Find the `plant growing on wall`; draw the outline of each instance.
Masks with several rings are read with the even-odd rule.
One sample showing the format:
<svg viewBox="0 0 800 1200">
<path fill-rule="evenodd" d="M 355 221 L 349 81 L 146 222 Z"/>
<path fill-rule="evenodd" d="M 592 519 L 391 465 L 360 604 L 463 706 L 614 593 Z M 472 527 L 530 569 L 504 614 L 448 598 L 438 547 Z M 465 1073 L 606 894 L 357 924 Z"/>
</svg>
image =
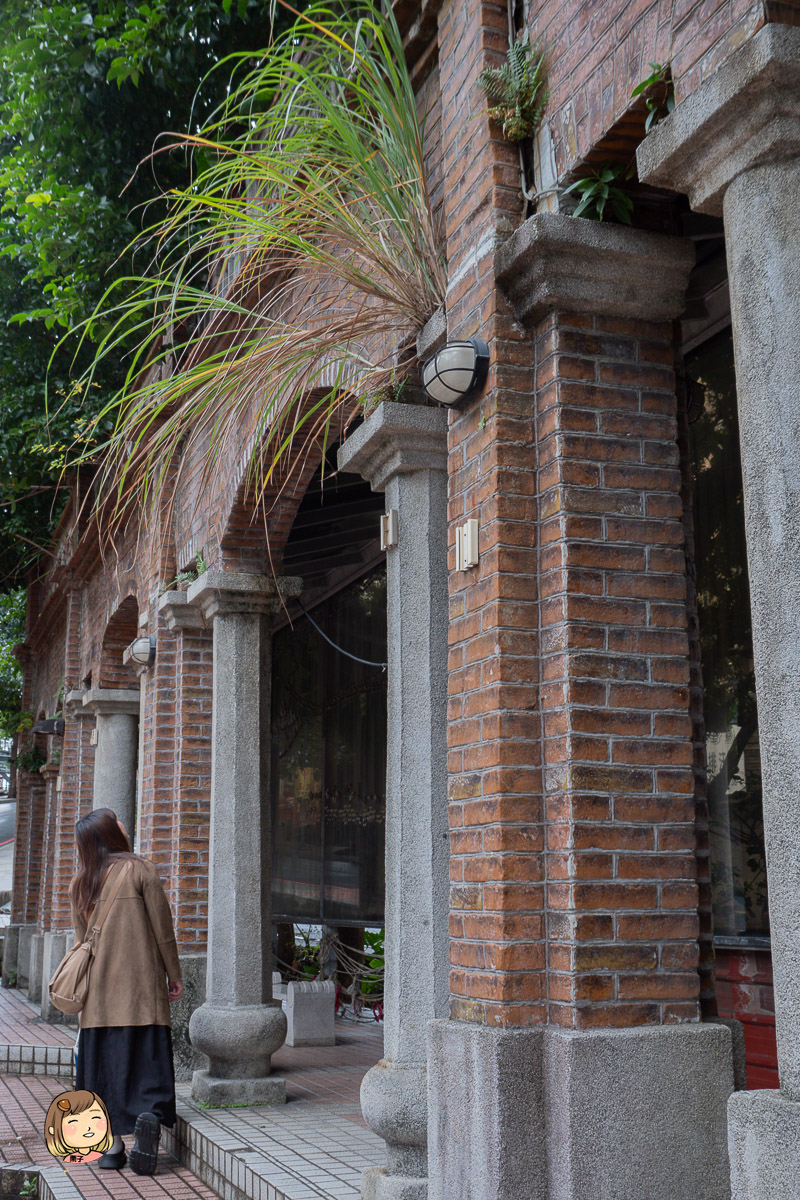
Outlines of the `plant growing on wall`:
<svg viewBox="0 0 800 1200">
<path fill-rule="evenodd" d="M 385 14 L 370 0 L 338 10 L 318 1 L 298 17 L 292 29 L 258 58 L 237 57 L 228 98 L 202 133 L 170 137 L 169 149 L 191 153 L 195 165 L 192 186 L 168 193 L 166 215 L 142 237 L 141 251 L 154 265 L 116 306 L 113 287 L 95 318 L 109 324 L 94 365 L 132 337 L 138 341 L 124 385 L 99 418 L 116 423 L 98 458 L 101 502 L 111 496 L 118 509 L 130 500 L 155 502 L 164 492 L 169 466 L 181 457 L 202 461 L 201 486 L 210 483 L 223 452 L 250 453 L 251 483 L 260 496 L 277 476 L 278 466 L 327 433 L 335 414 L 408 372 L 413 363 L 390 349 L 408 343 L 445 298 L 446 271 L 423 166 L 423 135 L 399 31 L 390 7 Z"/>
<path fill-rule="evenodd" d="M 32 774 L 37 773 L 46 762 L 46 757 L 35 745 L 17 755 L 16 762 L 16 766 L 18 770 Z"/>
<path fill-rule="evenodd" d="M 631 97 L 644 96 L 648 113 L 645 124 L 645 132 L 648 133 L 653 126 L 674 110 L 675 104 L 674 86 L 668 65 L 651 62 L 647 65 L 651 68 L 650 74 L 635 87 L 631 93 Z"/>
<path fill-rule="evenodd" d="M 580 201 L 571 216 L 603 221 L 610 215 L 622 223 L 631 224 L 631 213 L 633 209 L 633 203 L 629 194 L 620 185 L 620 181 L 626 174 L 626 168 L 623 164 L 605 163 L 565 189 L 564 195 L 576 192 L 580 195 Z"/>
<path fill-rule="evenodd" d="M 541 121 L 548 95 L 544 80 L 544 52 L 539 52 L 539 42 L 532 45 L 528 41 L 516 40 L 509 45 L 506 62 L 499 68 L 485 67 L 478 76 L 478 84 L 493 103 L 488 111 L 491 118 L 501 124 L 505 138 L 517 142 L 533 136 Z"/>
</svg>

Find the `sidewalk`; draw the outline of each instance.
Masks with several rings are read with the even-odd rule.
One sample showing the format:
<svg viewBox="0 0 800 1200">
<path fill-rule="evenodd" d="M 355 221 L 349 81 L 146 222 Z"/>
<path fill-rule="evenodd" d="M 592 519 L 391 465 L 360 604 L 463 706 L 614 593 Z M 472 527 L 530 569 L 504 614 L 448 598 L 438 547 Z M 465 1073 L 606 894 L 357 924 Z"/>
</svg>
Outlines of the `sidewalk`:
<svg viewBox="0 0 800 1200">
<path fill-rule="evenodd" d="M 49 1165 L 45 1200 L 161 1200 L 168 1196 L 180 1200 L 214 1200 L 215 1192 L 232 1200 L 358 1200 L 362 1169 L 384 1162 L 385 1143 L 367 1128 L 360 1113 L 359 1090 L 363 1074 L 382 1056 L 382 1026 L 336 1020 L 337 1046 L 297 1049 L 283 1047 L 273 1058 L 273 1069 L 287 1080 L 287 1105 L 201 1109 L 190 1100 L 188 1083 L 178 1086 L 178 1122 L 172 1131 L 163 1130 L 158 1172 L 153 1178 L 135 1176 L 127 1167 L 122 1173 L 102 1172 L 90 1166 L 73 1167 L 68 1177 L 46 1150 L 41 1133 L 50 1099 L 70 1086 L 70 1061 L 75 1031 L 43 1022 L 21 992 L 0 990 L 0 1166 Z M 24 1048 L 23 1074 L 8 1069 L 16 1062 L 14 1047 Z M 46 1060 L 48 1054 L 63 1060 L 56 1078 Z M 183 1166 L 169 1155 L 168 1151 L 181 1158 Z"/>
</svg>

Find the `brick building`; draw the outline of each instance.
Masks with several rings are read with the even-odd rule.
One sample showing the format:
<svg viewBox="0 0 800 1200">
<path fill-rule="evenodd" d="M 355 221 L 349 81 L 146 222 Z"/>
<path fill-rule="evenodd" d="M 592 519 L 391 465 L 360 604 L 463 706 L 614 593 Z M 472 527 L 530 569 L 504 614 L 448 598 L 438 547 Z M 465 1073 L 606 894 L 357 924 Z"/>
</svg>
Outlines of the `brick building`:
<svg viewBox="0 0 800 1200">
<path fill-rule="evenodd" d="M 281 1099 L 268 1060 L 284 1034 L 271 998 L 271 918 L 319 917 L 347 926 L 381 917 L 384 880 L 369 868 L 381 846 L 385 757 L 387 982 L 386 1057 L 361 1090 L 366 1121 L 387 1140 L 387 1169 L 365 1179 L 364 1196 L 382 1200 L 719 1200 L 800 1195 L 800 825 L 793 785 L 800 703 L 797 640 L 800 345 L 800 8 L 794 3 L 533 0 L 516 12 L 493 0 L 396 5 L 426 126 L 429 171 L 446 241 L 447 305 L 420 334 L 420 351 L 479 334 L 492 359 L 485 393 L 456 411 L 386 402 L 342 443 L 335 494 L 320 503 L 318 458 L 272 508 L 269 547 L 235 456 L 203 491 L 185 486 L 161 526 L 130 527 L 112 551 L 75 499 L 62 517 L 55 554 L 30 587 L 24 703 L 40 719 L 64 709 L 64 740 L 36 735 L 49 760 L 38 776 L 20 776 L 12 942 L 34 993 L 64 944 L 74 818 L 93 803 L 111 804 L 136 830 L 138 849 L 158 863 L 177 917 L 179 942 L 206 998 L 192 1020 L 191 1043 L 210 1060 L 195 1076 L 195 1095 L 214 1101 Z M 519 152 L 487 117 L 476 74 L 506 52 L 510 20 L 546 46 L 549 102 L 532 154 L 536 201 L 522 203 Z M 561 188 L 603 162 L 626 164 L 637 158 L 633 227 L 571 218 Z M 292 598 L 299 596 L 334 638 L 370 661 L 389 660 L 385 689 L 368 667 L 352 675 L 320 656 Z M 630 96 L 653 62 L 669 65 L 678 106 L 645 137 L 646 102 Z M 479 520 L 479 564 L 456 570 L 456 531 L 471 517 Z M 382 554 L 376 535 L 382 499 L 398 516 L 398 540 Z M 155 662 L 137 668 L 125 649 L 140 635 L 155 637 Z M 345 746 L 336 768 L 323 746 Z M 328 855 L 318 830 L 336 830 Z M 199 551 L 207 571 L 188 579 Z"/>
</svg>

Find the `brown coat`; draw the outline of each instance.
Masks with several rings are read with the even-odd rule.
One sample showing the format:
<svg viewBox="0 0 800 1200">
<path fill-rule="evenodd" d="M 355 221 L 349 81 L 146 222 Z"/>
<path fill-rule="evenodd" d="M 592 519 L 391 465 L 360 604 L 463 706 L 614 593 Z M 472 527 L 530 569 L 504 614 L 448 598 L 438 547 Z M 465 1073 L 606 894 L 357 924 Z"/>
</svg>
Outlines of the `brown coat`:
<svg viewBox="0 0 800 1200">
<path fill-rule="evenodd" d="M 108 898 L 120 871 L 129 860 L 131 868 L 105 918 L 96 944 L 87 1002 L 80 1016 L 81 1027 L 171 1025 L 167 981 L 180 981 L 181 973 L 171 912 L 156 867 L 146 859 L 134 857 L 113 864 L 104 882 L 102 895 Z M 86 925 L 71 901 L 73 924 L 77 941 L 84 941 Z"/>
</svg>

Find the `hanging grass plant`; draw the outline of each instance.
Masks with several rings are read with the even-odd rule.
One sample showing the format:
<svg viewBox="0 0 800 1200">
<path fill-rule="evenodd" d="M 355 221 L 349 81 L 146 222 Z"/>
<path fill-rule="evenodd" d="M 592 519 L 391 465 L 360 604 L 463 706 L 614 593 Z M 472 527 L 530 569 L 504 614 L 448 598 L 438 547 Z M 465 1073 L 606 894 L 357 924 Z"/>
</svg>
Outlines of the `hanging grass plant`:
<svg viewBox="0 0 800 1200">
<path fill-rule="evenodd" d="M 140 278 L 123 280 L 108 292 L 93 321 L 104 329 L 96 361 L 131 345 L 126 380 L 96 424 L 113 423 L 113 431 L 94 452 L 101 502 L 111 499 L 118 515 L 130 502 L 152 504 L 179 483 L 184 463 L 199 464 L 202 485 L 210 482 L 221 462 L 248 457 L 251 485 L 263 500 L 304 449 L 326 437 L 332 421 L 359 401 L 397 387 L 410 367 L 399 353 L 445 299 L 446 273 L 423 165 L 423 133 L 393 12 L 363 0 L 353 5 L 312 4 L 262 57 L 225 62 L 233 77 L 226 102 L 202 132 L 169 137 L 160 150 L 189 152 L 195 167 L 192 187 L 166 196 L 166 214 L 139 238 L 139 256 L 150 264 Z"/>
</svg>

